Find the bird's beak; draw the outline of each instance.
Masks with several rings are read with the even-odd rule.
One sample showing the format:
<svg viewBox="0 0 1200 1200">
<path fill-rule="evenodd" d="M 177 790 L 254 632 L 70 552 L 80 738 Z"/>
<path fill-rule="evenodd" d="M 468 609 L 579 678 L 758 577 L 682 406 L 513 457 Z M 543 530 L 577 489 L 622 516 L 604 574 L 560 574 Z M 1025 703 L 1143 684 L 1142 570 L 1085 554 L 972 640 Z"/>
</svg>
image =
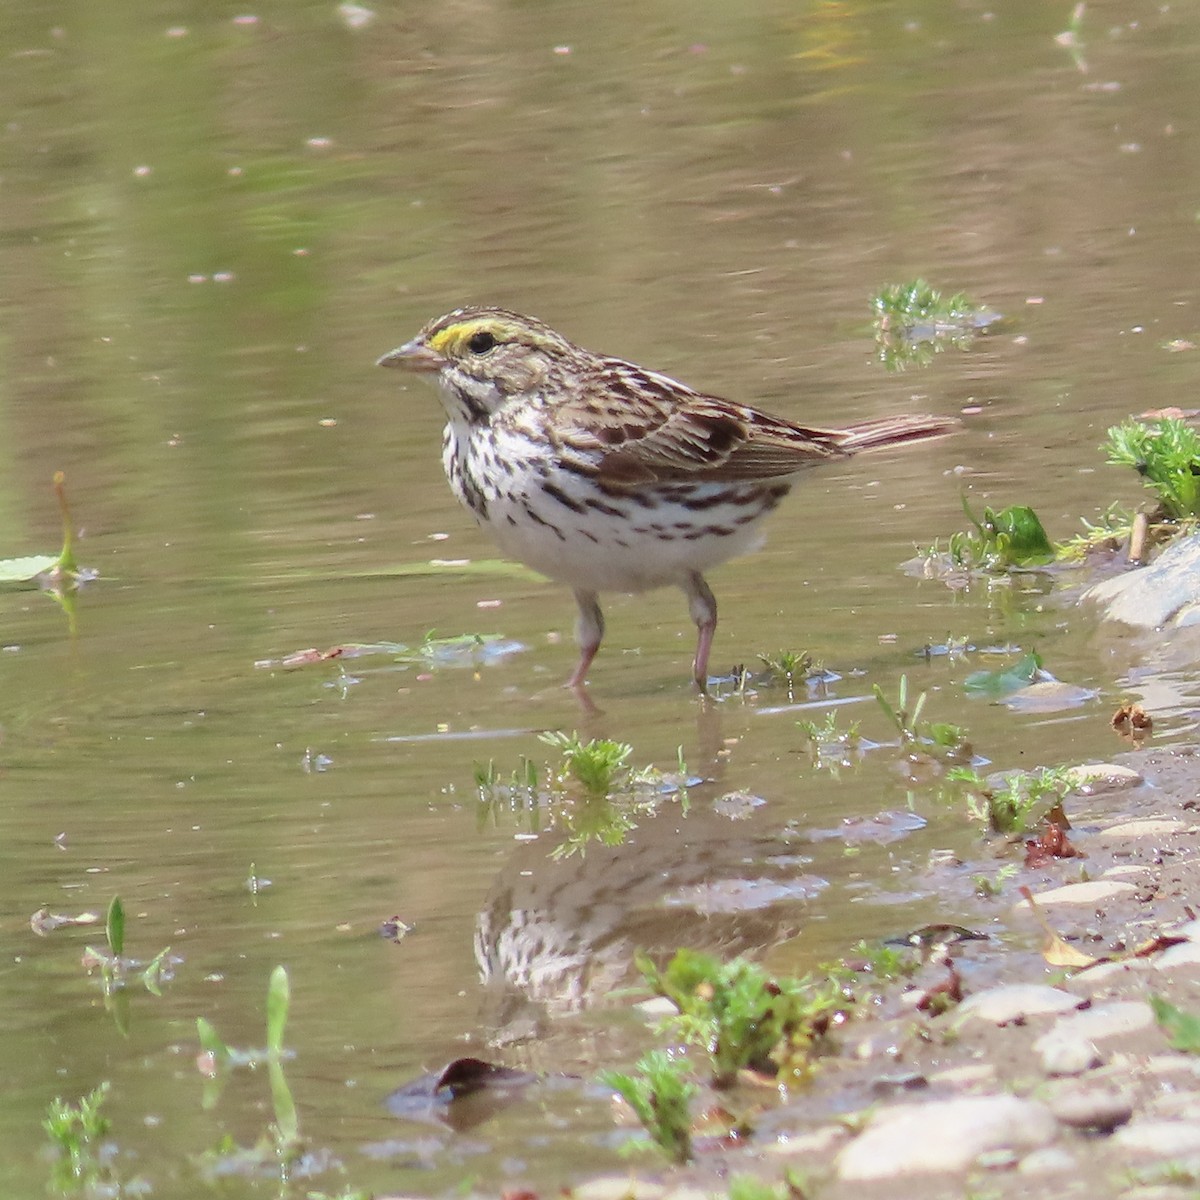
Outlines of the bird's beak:
<svg viewBox="0 0 1200 1200">
<path fill-rule="evenodd" d="M 437 373 L 446 363 L 446 359 L 419 339 L 414 339 L 378 358 L 376 365 L 386 367 L 397 368 L 420 373 Z"/>
</svg>

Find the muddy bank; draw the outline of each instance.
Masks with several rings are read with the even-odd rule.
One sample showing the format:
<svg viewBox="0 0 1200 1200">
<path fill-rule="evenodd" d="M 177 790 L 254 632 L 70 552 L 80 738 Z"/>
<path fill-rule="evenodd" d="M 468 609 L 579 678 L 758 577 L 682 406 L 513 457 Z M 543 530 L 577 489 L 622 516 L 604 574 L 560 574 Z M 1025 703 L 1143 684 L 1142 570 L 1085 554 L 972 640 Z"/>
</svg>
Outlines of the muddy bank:
<svg viewBox="0 0 1200 1200">
<path fill-rule="evenodd" d="M 1200 893 L 1200 747 L 1132 752 L 1066 803 L 1071 841 L 1085 855 L 1021 867 L 996 898 L 975 900 L 946 918 L 988 933 L 987 939 L 962 941 L 947 950 L 964 999 L 937 1016 L 918 1011 L 920 1000 L 949 976 L 945 961 L 930 961 L 912 979 L 884 988 L 879 1003 L 855 1014 L 809 1087 L 775 1108 L 742 1087 L 729 1107 L 758 1110 L 748 1142 L 732 1150 L 707 1148 L 687 1169 L 655 1169 L 650 1159 L 635 1159 L 632 1173 L 577 1186 L 576 1196 L 727 1194 L 730 1176 L 747 1173 L 777 1184 L 788 1168 L 798 1170 L 808 1193 L 830 1198 L 1070 1195 L 1152 1197 L 1185 1194 L 1200 1183 L 1200 1056 L 1174 1049 L 1151 1004 L 1157 997 L 1188 1013 L 1200 1014 L 1200 925 L 1192 902 Z M 1047 962 L 1045 923 L 1062 939 Z M 1081 969 L 1060 965 L 1075 954 L 1097 961 Z M 1020 896 L 1022 886 L 1034 893 L 1037 913 Z"/>
</svg>

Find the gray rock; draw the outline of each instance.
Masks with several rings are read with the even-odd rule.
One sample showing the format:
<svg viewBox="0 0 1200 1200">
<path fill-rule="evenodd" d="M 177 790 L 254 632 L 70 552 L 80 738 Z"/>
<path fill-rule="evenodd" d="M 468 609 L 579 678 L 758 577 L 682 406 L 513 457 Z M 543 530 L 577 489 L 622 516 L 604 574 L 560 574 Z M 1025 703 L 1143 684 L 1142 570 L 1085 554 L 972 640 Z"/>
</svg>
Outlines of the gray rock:
<svg viewBox="0 0 1200 1200">
<path fill-rule="evenodd" d="M 1153 1120 L 1148 1119 L 1130 1123 L 1113 1135 L 1113 1143 L 1132 1153 L 1165 1158 L 1172 1158 L 1200 1154 L 1200 1123 L 1180 1120 Z"/>
<path fill-rule="evenodd" d="M 1156 956 L 1153 960 L 1153 967 L 1158 970 L 1173 970 L 1182 966 L 1193 966 L 1200 963 L 1200 942 L 1190 940 L 1169 947 Z"/>
<path fill-rule="evenodd" d="M 1039 906 L 1075 904 L 1089 906 L 1101 905 L 1120 896 L 1133 894 L 1138 890 L 1135 885 L 1124 881 L 1108 879 L 1098 879 L 1066 885 L 1037 894 L 1035 898 Z M 1029 909 L 1029 901 L 1022 900 L 1013 907 L 1020 909 Z"/>
<path fill-rule="evenodd" d="M 983 1155 L 1004 1150 L 1027 1151 L 1048 1145 L 1056 1137 L 1056 1123 L 1048 1108 L 1039 1103 L 1009 1095 L 958 1098 L 880 1110 L 866 1129 L 838 1155 L 835 1168 L 840 1179 L 858 1181 L 886 1179 L 894 1176 L 965 1171 Z"/>
<path fill-rule="evenodd" d="M 1073 1085 L 1059 1091 L 1049 1099 L 1048 1105 L 1055 1118 L 1063 1124 L 1072 1128 L 1103 1133 L 1108 1133 L 1129 1121 L 1133 1114 L 1133 1101 L 1128 1095 L 1103 1088 Z"/>
<path fill-rule="evenodd" d="M 1148 1003 L 1141 1001 L 1117 1001 L 1110 1003 L 1095 1005 L 1089 1009 L 1059 1018 L 1051 1030 L 1034 1043 L 1034 1050 L 1040 1055 L 1043 1045 L 1055 1038 L 1075 1038 L 1099 1041 L 1107 1038 L 1136 1033 L 1153 1026 L 1155 1022 L 1153 1012 Z"/>
<path fill-rule="evenodd" d="M 1015 984 L 994 987 L 968 997 L 958 1008 L 957 1019 L 962 1020 L 973 1017 L 1001 1025 L 1040 1015 L 1059 1014 L 1077 1009 L 1085 1002 L 1078 997 L 1062 990 L 1039 984 Z"/>
<path fill-rule="evenodd" d="M 1079 1169 L 1076 1157 L 1063 1147 L 1051 1146 L 1036 1150 L 1027 1155 L 1017 1168 L 1023 1175 L 1047 1175 L 1071 1172 L 1076 1173 Z"/>
<path fill-rule="evenodd" d="M 1097 584 L 1084 593 L 1084 598 L 1095 601 L 1102 606 L 1104 619 L 1118 621 L 1139 629 L 1159 629 L 1169 624 L 1177 629 L 1200 622 L 1200 534 L 1174 540 L 1152 564 Z"/>
<path fill-rule="evenodd" d="M 1102 1064 L 1103 1057 L 1098 1049 L 1090 1039 L 1057 1034 L 1053 1032 L 1038 1040 L 1037 1047 L 1043 1072 L 1050 1076 L 1077 1076 Z"/>
</svg>

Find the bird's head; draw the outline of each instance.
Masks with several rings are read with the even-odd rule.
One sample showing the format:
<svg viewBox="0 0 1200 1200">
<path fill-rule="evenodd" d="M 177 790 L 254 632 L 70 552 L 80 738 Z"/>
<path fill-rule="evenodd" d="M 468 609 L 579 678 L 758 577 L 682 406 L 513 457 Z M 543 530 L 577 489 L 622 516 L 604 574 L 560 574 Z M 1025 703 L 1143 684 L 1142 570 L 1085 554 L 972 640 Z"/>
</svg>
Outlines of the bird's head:
<svg viewBox="0 0 1200 1200">
<path fill-rule="evenodd" d="M 578 350 L 539 320 L 502 309 L 489 307 L 460 308 L 427 324 L 416 337 L 381 357 L 377 364 L 435 376 L 449 416 L 477 422 L 486 421 L 511 398 L 542 390 L 550 379 L 568 367 Z"/>
</svg>

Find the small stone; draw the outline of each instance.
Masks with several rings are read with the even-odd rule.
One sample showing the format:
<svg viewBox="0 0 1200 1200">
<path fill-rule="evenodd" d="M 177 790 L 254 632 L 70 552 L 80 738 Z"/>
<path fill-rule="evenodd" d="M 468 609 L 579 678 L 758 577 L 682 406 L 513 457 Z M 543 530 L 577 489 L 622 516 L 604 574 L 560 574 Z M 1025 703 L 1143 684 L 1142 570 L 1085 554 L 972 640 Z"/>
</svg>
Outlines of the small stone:
<svg viewBox="0 0 1200 1200">
<path fill-rule="evenodd" d="M 1038 1040 L 1037 1049 L 1040 1059 L 1042 1071 L 1049 1076 L 1076 1076 L 1101 1065 L 1103 1057 L 1097 1047 L 1087 1038 L 1056 1035 L 1053 1032 Z"/>
<path fill-rule="evenodd" d="M 1113 1135 L 1113 1143 L 1132 1153 L 1164 1158 L 1171 1158 L 1200 1153 L 1200 1123 L 1170 1120 L 1142 1120 L 1128 1124 Z"/>
<path fill-rule="evenodd" d="M 1055 712 L 1080 706 L 1094 698 L 1098 693 L 1094 690 L 1056 680 L 1033 683 L 1005 697 L 1001 702 L 1005 706 L 1016 711 L 1030 713 Z"/>
<path fill-rule="evenodd" d="M 1094 836 L 1097 841 L 1109 841 L 1127 838 L 1163 837 L 1183 831 L 1188 828 L 1184 822 L 1172 819 L 1147 819 L 1143 820 L 1126 821 L 1101 831 Z"/>
<path fill-rule="evenodd" d="M 847 1140 L 848 1132 L 843 1125 L 821 1127 L 794 1135 L 782 1129 L 775 1131 L 775 1140 L 761 1147 L 762 1154 L 771 1155 L 784 1155 L 789 1158 L 810 1156 L 820 1158 L 825 1164 L 831 1159 L 837 1148 Z M 763 1132 L 771 1133 L 770 1127 Z"/>
<path fill-rule="evenodd" d="M 1200 1079 L 1200 1062 L 1191 1057 L 1176 1053 L 1155 1054 L 1143 1060 L 1140 1065 L 1146 1073 L 1157 1076 L 1184 1073 L 1191 1074 Z"/>
<path fill-rule="evenodd" d="M 1133 1114 L 1133 1104 L 1130 1096 L 1100 1088 L 1074 1085 L 1051 1097 L 1048 1103 L 1050 1110 L 1059 1122 L 1071 1128 L 1102 1133 L 1109 1133 L 1128 1122 Z"/>
<path fill-rule="evenodd" d="M 1040 1053 L 1043 1044 L 1054 1038 L 1079 1038 L 1097 1041 L 1143 1031 L 1154 1025 L 1154 1016 L 1149 1004 L 1141 1001 L 1118 1001 L 1099 1005 L 1058 1019 L 1052 1029 L 1034 1043 L 1035 1052 Z"/>
<path fill-rule="evenodd" d="M 996 1072 L 994 1066 L 989 1063 L 981 1062 L 979 1063 L 969 1063 L 939 1071 L 930 1076 L 931 1084 L 959 1087 L 989 1083 L 995 1078 Z"/>
<path fill-rule="evenodd" d="M 1000 1025 L 1005 1025 L 1034 1016 L 1062 1013 L 1078 1009 L 1084 1001 L 1068 992 L 1040 984 L 1014 984 L 995 987 L 968 997 L 958 1008 L 958 1020 L 974 1017 Z"/>
<path fill-rule="evenodd" d="M 1153 969 L 1160 970 L 1171 970 L 1181 966 L 1200 964 L 1200 942 L 1188 941 L 1168 947 L 1152 960 Z"/>
<path fill-rule="evenodd" d="M 1118 878 L 1127 878 L 1133 876 L 1149 878 L 1152 873 L 1151 868 L 1146 865 L 1129 863 L 1110 867 L 1102 873 L 1102 877 L 1107 879 Z"/>
<path fill-rule="evenodd" d="M 1038 905 L 1043 907 L 1053 905 L 1080 905 L 1095 906 L 1112 900 L 1119 896 L 1135 893 L 1137 889 L 1134 884 L 1118 880 L 1102 879 L 1067 885 L 1037 894 L 1035 898 Z M 1029 908 L 1029 902 L 1022 899 L 1015 908 Z"/>
<path fill-rule="evenodd" d="M 840 1179 L 857 1181 L 890 1179 L 896 1176 L 966 1170 L 982 1156 L 993 1151 L 1034 1149 L 1049 1144 L 1056 1135 L 1056 1124 L 1049 1110 L 1042 1104 L 1007 1094 L 994 1096 L 966 1097 L 880 1110 L 864 1131 L 837 1157 L 836 1170 Z"/>
<path fill-rule="evenodd" d="M 1052 1146 L 1032 1151 L 1020 1164 L 1018 1170 L 1024 1175 L 1046 1175 L 1078 1171 L 1077 1161 L 1071 1153 L 1061 1147 Z"/>
<path fill-rule="evenodd" d="M 583 1182 L 572 1189 L 572 1196 L 577 1200 L 660 1200 L 666 1194 L 666 1188 L 660 1184 L 635 1178 L 628 1175 L 620 1175 L 613 1177 L 602 1177 Z"/>
<path fill-rule="evenodd" d="M 1153 967 L 1149 958 L 1132 958 L 1098 963 L 1075 976 L 1073 982 L 1076 986 L 1095 987 L 1099 984 L 1106 981 L 1110 982 L 1116 977 L 1132 975 L 1149 971 Z"/>
<path fill-rule="evenodd" d="M 1098 601 L 1104 608 L 1103 616 L 1140 629 L 1157 630 L 1169 624 L 1185 625 L 1191 622 L 1200 603 L 1200 535 L 1174 539 L 1152 564 L 1099 583 L 1084 593 L 1084 598 Z"/>
<path fill-rule="evenodd" d="M 1112 763 L 1084 764 L 1070 768 L 1067 773 L 1075 789 L 1086 789 L 1092 794 L 1102 791 L 1119 790 L 1139 786 L 1144 782 L 1143 777 L 1136 771 L 1126 766 Z"/>
</svg>

